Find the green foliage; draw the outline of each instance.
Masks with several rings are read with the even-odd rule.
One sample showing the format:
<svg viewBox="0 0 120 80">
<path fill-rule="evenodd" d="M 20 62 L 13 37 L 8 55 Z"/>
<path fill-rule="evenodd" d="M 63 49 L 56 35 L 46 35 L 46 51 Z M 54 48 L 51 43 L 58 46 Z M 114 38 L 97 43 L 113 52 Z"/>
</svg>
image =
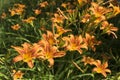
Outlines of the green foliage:
<svg viewBox="0 0 120 80">
<path fill-rule="evenodd" d="M 10 1 L 4 0 L 0 0 L 0 4 L 2 4 L 0 7 L 1 12 L 0 13 L 0 51 L 0 80 L 16 80 L 14 75 L 17 75 L 17 71 L 21 71 L 22 76 L 22 80 L 119 80 L 120 78 L 120 47 L 119 43 L 120 39 L 120 35 L 119 24 L 120 26 L 119 18 L 120 8 L 115 12 L 114 9 L 115 5 L 111 6 L 106 6 L 110 3 L 112 4 L 112 2 L 97 2 L 97 0 L 95 0 L 96 4 L 92 3 L 94 0 L 80 0 L 68 0 L 64 1 L 58 0 L 46 0 L 46 2 L 43 0 L 14 0 Z M 39 54 L 33 58 L 32 56 L 34 65 L 31 69 L 27 61 L 23 58 L 21 60 L 15 62 L 16 56 L 22 55 L 23 56 L 25 51 L 28 55 L 30 53 L 28 48 L 28 53 L 26 47 L 23 47 L 24 43 L 29 43 L 33 48 L 34 44 L 39 44 L 40 50 L 35 52 Z M 44 55 L 48 53 L 47 52 L 41 55 L 39 53 L 48 49 L 49 54 L 49 49 L 53 49 L 53 51 L 57 49 L 57 52 L 64 51 L 65 55 L 61 57 L 60 53 L 55 55 L 52 54 L 52 59 L 54 58 L 55 63 L 51 67 L 51 60 L 49 60 L 50 55 Z M 103 72 L 95 71 L 93 69 L 102 65 L 103 67 L 106 66 L 105 63 L 106 61 L 108 65 L 106 68 L 112 71 L 110 72 L 108 71 L 109 74 L 104 75 Z M 95 61 L 87 62 L 83 61 L 84 57 L 88 57 Z M 98 7 L 98 15 L 94 8 Z M 105 20 L 109 24 L 103 24 Z M 35 13 L 35 10 L 39 10 L 40 12 Z M 76 45 L 81 48 L 75 49 Z M 51 34 L 54 39 L 52 43 Z M 33 54 L 36 48 L 31 51 Z M 97 61 L 101 62 L 99 66 L 98 65 Z M 105 11 L 103 13 L 102 11 L 105 7 Z M 87 42 L 87 38 L 92 38 L 89 40 Z M 99 12 L 99 5 L 101 10 Z M 104 16 L 106 18 L 101 20 Z M 48 48 L 45 49 L 45 45 Z M 26 57 L 29 59 L 30 56 Z M 97 73 L 102 73 L 98 75 Z M 50 31 L 49 33 L 46 31 Z M 48 47 L 49 45 L 52 47 Z"/>
</svg>

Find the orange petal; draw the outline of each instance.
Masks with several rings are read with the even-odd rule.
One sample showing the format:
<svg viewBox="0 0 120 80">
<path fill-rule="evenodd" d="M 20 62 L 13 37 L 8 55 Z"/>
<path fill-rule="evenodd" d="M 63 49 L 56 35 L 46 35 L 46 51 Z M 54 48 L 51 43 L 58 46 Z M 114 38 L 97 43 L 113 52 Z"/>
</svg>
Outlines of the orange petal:
<svg viewBox="0 0 120 80">
<path fill-rule="evenodd" d="M 16 56 L 13 60 L 13 62 L 17 62 L 23 60 L 23 57 L 20 55 Z"/>
<path fill-rule="evenodd" d="M 87 44 L 85 44 L 85 43 L 81 45 L 80 48 L 83 48 L 88 49 Z"/>
<path fill-rule="evenodd" d="M 20 54 L 24 53 L 24 51 L 22 47 L 20 47 L 10 46 L 13 48 Z"/>
<path fill-rule="evenodd" d="M 95 68 L 97 67 L 93 68 L 93 72 L 97 72 L 97 68 Z"/>
<path fill-rule="evenodd" d="M 40 51 L 40 45 L 39 45 L 35 43 L 33 45 L 32 51 L 34 54 L 32 55 L 36 57 L 37 56 L 39 51 Z"/>
<path fill-rule="evenodd" d="M 49 61 L 49 67 L 52 67 L 54 64 L 54 60 L 55 59 L 51 58 L 47 60 Z"/>
<path fill-rule="evenodd" d="M 58 52 L 54 54 L 54 58 L 58 57 L 62 57 L 66 54 L 65 53 L 64 51 L 59 51 L 61 52 Z"/>
<path fill-rule="evenodd" d="M 32 61 L 28 61 L 30 62 L 27 62 L 28 66 L 31 68 L 33 68 L 34 65 Z"/>
<path fill-rule="evenodd" d="M 53 37 L 53 33 L 49 31 L 47 31 L 48 38 L 49 37 Z"/>
<path fill-rule="evenodd" d="M 105 77 L 108 75 L 104 72 L 100 73 Z"/>
<path fill-rule="evenodd" d="M 98 67 L 101 65 L 101 61 L 99 60 L 97 60 L 93 62 L 94 65 Z"/>
<path fill-rule="evenodd" d="M 24 52 L 27 53 L 27 49 L 28 51 L 31 45 L 30 44 L 25 42 L 26 43 L 22 44 Z"/>
<path fill-rule="evenodd" d="M 106 68 L 108 67 L 108 62 L 106 62 L 102 65 Z"/>
<path fill-rule="evenodd" d="M 105 69 L 105 72 L 111 73 L 111 70 L 107 69 Z"/>
<path fill-rule="evenodd" d="M 83 41 L 83 39 L 81 35 L 78 37 L 79 42 L 82 43 Z"/>
<path fill-rule="evenodd" d="M 80 49 L 77 50 L 81 55 L 83 51 Z"/>
</svg>

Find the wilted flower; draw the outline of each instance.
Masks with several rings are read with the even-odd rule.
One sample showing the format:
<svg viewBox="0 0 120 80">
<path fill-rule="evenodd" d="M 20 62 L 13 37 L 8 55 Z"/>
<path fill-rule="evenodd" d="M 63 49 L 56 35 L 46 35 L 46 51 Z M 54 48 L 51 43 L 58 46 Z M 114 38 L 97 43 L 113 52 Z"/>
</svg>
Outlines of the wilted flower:
<svg viewBox="0 0 120 80">
<path fill-rule="evenodd" d="M 88 45 L 84 43 L 83 40 L 82 36 L 81 35 L 77 36 L 71 35 L 68 37 L 63 37 L 64 42 L 65 40 L 65 45 L 63 46 L 65 46 L 67 50 L 71 51 L 75 51 L 76 49 L 81 55 L 83 51 L 82 49 L 84 48 L 85 49 L 89 48 L 86 46 Z"/>
<path fill-rule="evenodd" d="M 105 61 L 107 61 L 112 58 L 110 56 L 105 54 L 106 53 L 102 53 L 101 56 L 104 60 Z"/>
<path fill-rule="evenodd" d="M 93 58 L 89 57 L 83 56 L 82 62 L 84 62 L 84 65 L 90 64 L 91 66 L 95 60 Z"/>
<path fill-rule="evenodd" d="M 3 19 L 6 17 L 6 13 L 4 11 L 1 16 L 2 20 Z"/>
<path fill-rule="evenodd" d="M 23 61 L 27 63 L 30 68 L 33 68 L 34 64 L 33 63 L 33 59 L 37 58 L 37 57 L 39 54 L 39 49 L 40 51 L 39 44 L 38 46 L 35 42 L 33 45 L 30 45 L 29 43 L 25 43 L 21 45 L 24 47 L 20 47 L 12 46 L 12 48 L 13 48 L 20 54 L 14 58 L 13 61 L 16 62 L 23 60 Z"/>
<path fill-rule="evenodd" d="M 41 25 L 39 29 L 42 31 L 46 31 L 46 27 Z"/>
<path fill-rule="evenodd" d="M 96 60 L 96 62 L 94 62 L 94 65 L 97 67 L 93 68 L 94 73 L 95 72 L 100 73 L 105 77 L 107 76 L 106 72 L 111 73 L 110 69 L 107 69 L 108 65 L 108 62 L 104 62 L 102 65 L 100 60 Z"/>
<path fill-rule="evenodd" d="M 20 25 L 18 24 L 14 25 L 10 27 L 14 30 L 16 30 L 20 29 Z"/>
<path fill-rule="evenodd" d="M 14 4 L 14 7 L 23 9 L 24 8 L 26 7 L 24 6 L 26 5 L 22 4 L 17 3 L 19 4 Z"/>
<path fill-rule="evenodd" d="M 71 13 L 70 14 L 75 12 L 75 10 L 69 9 L 65 11 L 69 12 L 67 13 Z"/>
<path fill-rule="evenodd" d="M 50 5 L 54 5 L 52 6 L 56 5 L 56 2 L 55 1 L 51 1 L 50 4 Z"/>
<path fill-rule="evenodd" d="M 13 80 L 17 80 L 22 78 L 24 74 L 25 73 L 23 73 L 19 70 L 20 71 L 13 70 Z"/>
<path fill-rule="evenodd" d="M 91 17 L 91 15 L 89 14 L 85 14 L 82 19 L 81 22 L 85 23 L 89 21 Z"/>
</svg>

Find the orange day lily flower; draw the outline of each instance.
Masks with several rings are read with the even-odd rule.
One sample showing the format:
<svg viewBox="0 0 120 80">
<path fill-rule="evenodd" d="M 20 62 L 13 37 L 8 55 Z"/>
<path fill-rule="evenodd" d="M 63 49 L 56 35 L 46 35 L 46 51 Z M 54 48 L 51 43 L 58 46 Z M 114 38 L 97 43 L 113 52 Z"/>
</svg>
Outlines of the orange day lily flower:
<svg viewBox="0 0 120 80">
<path fill-rule="evenodd" d="M 81 35 L 77 36 L 71 35 L 68 37 L 63 37 L 64 42 L 65 40 L 65 45 L 63 46 L 65 46 L 67 50 L 71 51 L 75 51 L 76 49 L 81 55 L 83 51 L 82 52 L 82 48 L 87 49 L 88 49 L 87 45 L 83 42 L 83 39 Z"/>
<path fill-rule="evenodd" d="M 50 67 L 54 65 L 54 59 L 52 58 L 62 57 L 66 54 L 65 53 L 64 51 L 59 51 L 57 47 L 55 46 L 50 45 L 48 42 L 44 41 L 42 41 L 42 43 L 40 45 L 42 44 L 41 48 L 41 52 L 39 53 L 42 54 L 38 57 L 44 59 L 44 60 L 48 60 L 50 65 L 48 66 Z"/>
<path fill-rule="evenodd" d="M 41 10 L 37 9 L 36 10 L 35 8 L 34 13 L 37 15 L 41 14 Z"/>
<path fill-rule="evenodd" d="M 13 80 L 17 80 L 22 78 L 24 74 L 25 73 L 23 73 L 19 70 L 20 71 L 13 70 Z"/>
<path fill-rule="evenodd" d="M 40 7 L 44 7 L 43 8 L 47 6 L 48 4 L 47 0 L 46 2 L 45 0 L 44 2 L 40 3 Z"/>
<path fill-rule="evenodd" d="M 18 24 L 14 25 L 10 27 L 14 30 L 16 30 L 20 29 L 20 25 Z"/>
<path fill-rule="evenodd" d="M 47 34 L 42 34 L 42 36 L 43 40 L 47 41 L 49 44 L 53 45 L 55 42 L 54 34 L 50 31 L 47 31 Z M 41 41 L 40 40 L 40 42 L 41 42 Z"/>
<path fill-rule="evenodd" d="M 37 19 L 34 17 L 30 17 L 28 18 L 23 20 L 23 22 L 25 22 L 31 24 L 33 23 L 33 20 Z"/>
<path fill-rule="evenodd" d="M 99 23 L 105 20 L 106 18 L 103 16 L 99 17 L 94 20 L 94 23 L 98 24 Z"/>
<path fill-rule="evenodd" d="M 63 34 L 64 33 L 69 32 L 67 31 L 72 31 L 69 29 L 65 29 L 62 27 L 56 24 L 54 24 L 57 30 L 56 34 L 55 35 L 56 38 Z"/>
<path fill-rule="evenodd" d="M 63 23 L 63 22 L 65 18 L 63 16 L 56 13 L 54 14 L 54 18 L 52 18 L 52 22 L 55 23 Z"/>
<path fill-rule="evenodd" d="M 27 63 L 30 68 L 33 68 L 34 64 L 33 63 L 33 59 L 38 58 L 36 57 L 40 54 L 38 54 L 40 49 L 39 47 L 40 46 L 35 43 L 32 45 L 29 44 L 29 43 L 25 43 L 21 45 L 24 47 L 20 47 L 12 46 L 12 48 L 13 48 L 20 54 L 14 58 L 13 61 L 16 62 L 23 60 L 23 61 Z"/>
<path fill-rule="evenodd" d="M 65 8 L 67 7 L 67 4 L 66 3 L 62 3 L 61 6 Z"/>
<path fill-rule="evenodd" d="M 106 68 L 108 67 L 108 62 L 106 62 L 102 64 L 101 65 L 101 61 L 100 60 L 96 60 L 96 62 L 94 62 L 94 65 L 97 67 L 93 68 L 94 73 L 95 72 L 100 73 L 105 77 L 107 76 L 106 72 L 111 73 L 111 70 Z"/>
<path fill-rule="evenodd" d="M 87 45 L 89 49 L 90 47 L 94 52 L 96 50 L 95 45 L 99 45 L 101 42 L 102 41 L 98 41 L 94 38 L 96 37 L 92 35 L 92 37 L 90 34 L 86 33 L 85 36 L 84 41 Z"/>
<path fill-rule="evenodd" d="M 103 25 L 99 28 L 102 30 L 106 33 L 109 34 L 113 34 L 116 39 L 117 37 L 118 36 L 114 33 L 119 30 L 118 29 L 118 28 L 113 26 L 113 24 L 109 24 L 107 21 L 103 21 L 102 24 Z"/>
<path fill-rule="evenodd" d="M 95 16 L 96 17 L 104 17 L 104 14 L 108 13 L 109 11 L 110 13 L 109 9 L 104 8 L 106 7 L 98 6 L 100 5 L 94 2 L 91 3 L 92 7 L 90 9 L 93 13 Z"/>
<path fill-rule="evenodd" d="M 67 2 L 63 3 L 60 5 L 64 8 L 70 7 L 71 3 L 69 2 L 65 3 Z"/>
<path fill-rule="evenodd" d="M 120 7 L 118 6 L 114 6 L 114 5 L 110 3 L 109 7 L 112 7 L 113 9 L 113 14 L 116 15 L 120 13 Z"/>
</svg>

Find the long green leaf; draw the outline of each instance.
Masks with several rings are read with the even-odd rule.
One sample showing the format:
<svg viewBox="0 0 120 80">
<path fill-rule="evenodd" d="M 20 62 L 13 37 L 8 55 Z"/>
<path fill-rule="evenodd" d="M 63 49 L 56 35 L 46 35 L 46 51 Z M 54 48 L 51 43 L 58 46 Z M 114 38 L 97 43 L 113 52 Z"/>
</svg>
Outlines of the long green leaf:
<svg viewBox="0 0 120 80">
<path fill-rule="evenodd" d="M 75 76 L 74 76 L 70 79 L 80 78 L 86 76 L 91 76 L 94 80 L 94 74 L 90 73 L 85 73 L 87 74 L 82 74 Z"/>
</svg>

